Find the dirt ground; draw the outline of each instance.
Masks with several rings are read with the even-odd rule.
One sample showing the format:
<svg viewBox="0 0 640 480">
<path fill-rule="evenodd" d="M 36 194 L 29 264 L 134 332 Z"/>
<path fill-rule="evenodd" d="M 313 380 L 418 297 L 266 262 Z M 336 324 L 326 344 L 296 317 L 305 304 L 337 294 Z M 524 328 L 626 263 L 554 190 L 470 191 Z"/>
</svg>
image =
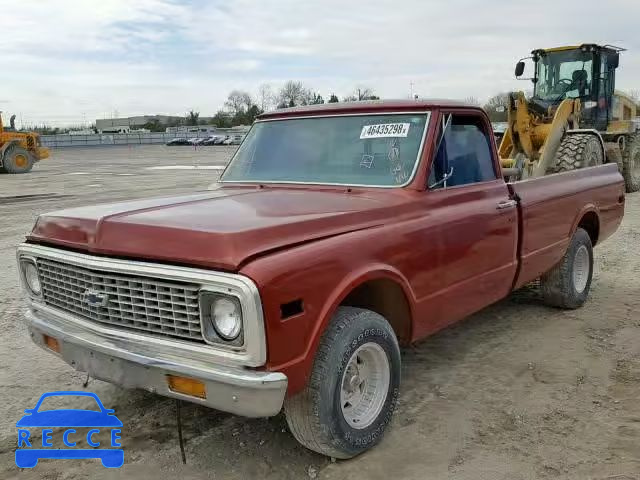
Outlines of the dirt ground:
<svg viewBox="0 0 640 480">
<path fill-rule="evenodd" d="M 283 415 L 268 419 L 246 419 L 192 405 L 184 405 L 183 416 L 187 465 L 181 465 L 174 402 L 142 391 L 131 391 L 94 380 L 88 386 L 122 421 L 125 464 L 120 470 L 105 470 L 98 461 L 41 461 L 35 469 L 19 471 L 14 464 L 17 430 L 14 423 L 48 390 L 80 390 L 85 376 L 31 344 L 21 319 L 24 304 L 18 284 L 14 252 L 39 213 L 63 207 L 200 190 L 213 181 L 234 150 L 226 147 L 203 147 L 195 152 L 191 147 L 144 146 L 57 150 L 28 175 L 0 177 L 0 374 L 0 478 L 93 479 L 111 478 L 156 479 L 162 478 L 267 479 L 453 479 L 474 480 L 575 479 L 640 479 L 640 198 L 640 194 L 628 195 L 625 221 L 615 236 L 596 248 L 596 270 L 590 299 L 582 309 L 568 312 L 546 308 L 539 303 L 536 289 L 526 289 L 403 352 L 403 375 L 400 400 L 394 422 L 379 447 L 353 460 L 332 462 L 299 446 L 289 433 Z M 209 167 L 194 169 L 152 169 L 148 167 L 175 165 Z"/>
</svg>

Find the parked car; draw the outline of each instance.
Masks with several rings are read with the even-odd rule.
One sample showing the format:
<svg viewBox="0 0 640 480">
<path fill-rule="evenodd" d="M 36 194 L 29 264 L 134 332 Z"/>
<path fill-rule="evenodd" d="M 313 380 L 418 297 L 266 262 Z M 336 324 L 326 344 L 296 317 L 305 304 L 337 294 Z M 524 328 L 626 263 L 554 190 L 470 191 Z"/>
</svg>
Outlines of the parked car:
<svg viewBox="0 0 640 480">
<path fill-rule="evenodd" d="M 234 135 L 233 137 L 232 135 L 231 144 L 234 145 L 240 145 L 242 142 L 244 138 L 244 135 Z"/>
<path fill-rule="evenodd" d="M 225 137 L 217 136 L 212 136 L 208 138 L 203 142 L 201 143 L 204 145 L 209 145 L 207 146 L 219 144 L 218 143 Z"/>
<path fill-rule="evenodd" d="M 206 142 L 206 138 L 197 137 L 193 137 L 193 138 L 188 139 L 189 144 L 195 146 L 202 145 L 205 140 Z"/>
<path fill-rule="evenodd" d="M 539 278 L 543 303 L 571 310 L 587 302 L 593 274 L 593 247 L 603 242 L 618 228 L 624 213 L 624 181 L 614 163 L 514 182 L 504 181 L 489 120 L 483 109 L 454 102 L 418 100 L 321 105 L 264 114 L 258 118 L 212 192 L 64 210 L 39 216 L 27 242 L 18 248 L 19 271 L 31 305 L 26 314 L 32 340 L 90 376 L 250 417 L 274 416 L 283 409 L 291 432 L 307 448 L 335 458 L 350 458 L 378 444 L 390 422 L 399 394 L 401 364 L 400 345 L 410 345 L 509 295 L 514 290 Z"/>
<path fill-rule="evenodd" d="M 224 145 L 231 145 L 233 141 L 232 137 L 228 135 L 222 140 L 221 144 Z"/>
<path fill-rule="evenodd" d="M 189 141 L 185 138 L 175 138 L 166 143 L 167 146 L 176 146 L 189 145 Z"/>
</svg>

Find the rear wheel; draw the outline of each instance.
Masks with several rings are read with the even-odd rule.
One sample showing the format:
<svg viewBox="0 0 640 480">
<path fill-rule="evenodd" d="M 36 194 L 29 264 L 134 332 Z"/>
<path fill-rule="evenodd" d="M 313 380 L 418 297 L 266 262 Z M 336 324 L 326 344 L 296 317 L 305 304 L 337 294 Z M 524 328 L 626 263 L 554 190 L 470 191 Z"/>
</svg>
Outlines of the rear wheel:
<svg viewBox="0 0 640 480">
<path fill-rule="evenodd" d="M 593 252 L 591 240 L 587 232 L 583 228 L 578 228 L 575 233 L 563 258 L 553 269 L 541 277 L 541 284 L 543 299 L 545 303 L 551 306 L 568 309 L 575 309 L 583 305 L 589 295 L 593 272 Z"/>
<path fill-rule="evenodd" d="M 10 148 L 6 151 L 2 162 L 4 171 L 11 174 L 27 173 L 32 169 L 34 162 L 34 158 L 28 150 L 18 146 L 15 146 Z"/>
<path fill-rule="evenodd" d="M 626 147 L 622 154 L 622 174 L 624 178 L 627 192 L 632 193 L 640 190 L 640 135 L 632 135 L 626 137 Z"/>
<path fill-rule="evenodd" d="M 298 441 L 307 448 L 325 455 L 338 458 L 350 458 L 365 451 L 378 443 L 391 419 L 397 399 L 400 377 L 400 352 L 396 337 L 390 325 L 381 315 L 365 309 L 349 307 L 340 307 L 323 336 L 314 360 L 312 372 L 307 387 L 300 393 L 285 401 L 285 413 L 290 430 Z"/>
<path fill-rule="evenodd" d="M 574 170 L 577 169 L 604 164 L 604 153 L 602 149 L 602 145 L 597 137 L 591 134 L 568 134 L 563 138 L 556 154 L 556 163 L 553 170 L 555 173 Z"/>
</svg>

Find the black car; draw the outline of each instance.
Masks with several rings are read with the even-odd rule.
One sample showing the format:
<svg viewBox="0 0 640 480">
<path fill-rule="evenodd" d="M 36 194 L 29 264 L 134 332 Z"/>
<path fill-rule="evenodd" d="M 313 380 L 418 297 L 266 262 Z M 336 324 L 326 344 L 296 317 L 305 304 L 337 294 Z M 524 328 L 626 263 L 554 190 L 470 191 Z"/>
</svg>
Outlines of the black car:
<svg viewBox="0 0 640 480">
<path fill-rule="evenodd" d="M 184 138 L 175 138 L 166 143 L 167 146 L 186 145 L 190 145 L 190 143 L 188 139 Z"/>
</svg>

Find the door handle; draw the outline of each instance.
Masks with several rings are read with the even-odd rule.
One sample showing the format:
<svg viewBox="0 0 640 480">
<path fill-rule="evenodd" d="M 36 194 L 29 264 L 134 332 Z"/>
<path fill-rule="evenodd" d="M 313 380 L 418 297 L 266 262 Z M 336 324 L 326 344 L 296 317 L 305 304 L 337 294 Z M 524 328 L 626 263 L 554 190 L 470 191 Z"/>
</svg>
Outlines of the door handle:
<svg viewBox="0 0 640 480">
<path fill-rule="evenodd" d="M 500 210 L 515 207 L 518 203 L 514 200 L 503 200 L 505 201 L 501 201 L 498 203 L 496 208 Z"/>
</svg>

